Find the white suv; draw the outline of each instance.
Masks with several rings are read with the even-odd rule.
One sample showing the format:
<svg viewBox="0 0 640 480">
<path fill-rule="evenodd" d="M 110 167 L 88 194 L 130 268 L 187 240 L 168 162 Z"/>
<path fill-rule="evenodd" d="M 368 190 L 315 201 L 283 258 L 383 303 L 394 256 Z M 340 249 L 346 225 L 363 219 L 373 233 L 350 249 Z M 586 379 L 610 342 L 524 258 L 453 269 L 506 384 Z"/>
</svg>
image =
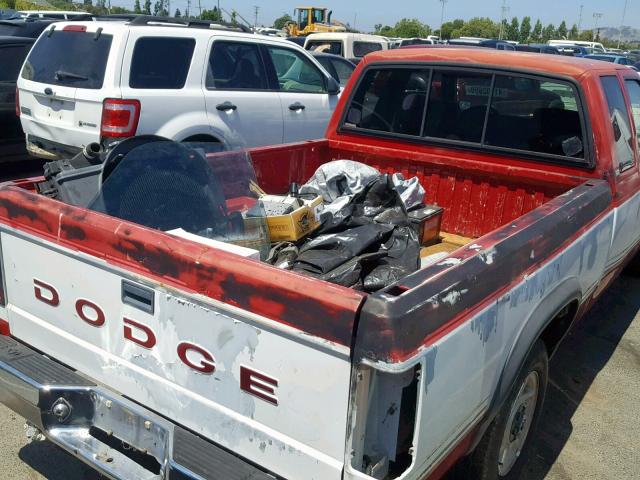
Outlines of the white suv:
<svg viewBox="0 0 640 480">
<path fill-rule="evenodd" d="M 153 17 L 138 17 L 130 21 L 57 22 L 43 32 L 26 59 L 18 83 L 17 108 L 26 137 L 28 150 L 34 155 L 49 158 L 73 155 L 91 142 L 111 143 L 115 139 L 144 134 L 154 134 L 180 141 L 222 142 L 226 148 L 250 147 L 322 138 L 341 88 L 315 59 L 300 47 L 283 39 L 240 32 L 202 22 L 184 22 L 163 20 Z"/>
</svg>

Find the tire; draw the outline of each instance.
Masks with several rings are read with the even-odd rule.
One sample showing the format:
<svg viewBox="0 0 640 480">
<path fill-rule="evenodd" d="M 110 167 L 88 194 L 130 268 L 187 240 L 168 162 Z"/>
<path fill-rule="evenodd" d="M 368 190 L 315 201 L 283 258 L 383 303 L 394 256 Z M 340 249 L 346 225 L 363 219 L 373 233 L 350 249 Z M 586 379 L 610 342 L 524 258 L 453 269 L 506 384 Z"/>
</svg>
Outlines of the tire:
<svg viewBox="0 0 640 480">
<path fill-rule="evenodd" d="M 468 479 L 489 480 L 517 480 L 529 456 L 532 442 L 543 406 L 548 380 L 548 356 L 545 345 L 541 340 L 537 340 L 530 352 L 518 377 L 508 397 L 470 458 Z M 524 401 L 528 394 L 530 399 Z M 535 404 L 531 403 L 535 397 Z"/>
</svg>

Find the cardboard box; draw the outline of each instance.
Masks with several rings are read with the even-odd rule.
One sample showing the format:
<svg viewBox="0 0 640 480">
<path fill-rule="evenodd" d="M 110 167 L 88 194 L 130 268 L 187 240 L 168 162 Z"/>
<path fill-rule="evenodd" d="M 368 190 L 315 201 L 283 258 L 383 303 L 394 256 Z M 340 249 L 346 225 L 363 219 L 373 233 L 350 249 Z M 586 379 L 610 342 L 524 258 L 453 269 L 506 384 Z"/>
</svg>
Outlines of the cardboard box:
<svg viewBox="0 0 640 480">
<path fill-rule="evenodd" d="M 315 230 L 320 226 L 319 215 L 319 208 L 322 204 L 322 196 L 310 201 L 304 201 L 305 205 L 286 215 L 268 216 L 267 221 L 271 242 L 288 241 L 297 241 Z"/>
</svg>

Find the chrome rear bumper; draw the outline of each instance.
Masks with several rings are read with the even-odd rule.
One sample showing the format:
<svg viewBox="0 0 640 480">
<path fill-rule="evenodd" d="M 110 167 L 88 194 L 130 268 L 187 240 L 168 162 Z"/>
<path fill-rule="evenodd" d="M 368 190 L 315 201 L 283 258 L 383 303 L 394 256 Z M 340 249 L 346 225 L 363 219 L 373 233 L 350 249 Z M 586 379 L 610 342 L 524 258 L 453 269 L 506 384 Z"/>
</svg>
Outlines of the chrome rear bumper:
<svg viewBox="0 0 640 480">
<path fill-rule="evenodd" d="M 273 480 L 275 476 L 263 471 L 233 454 L 131 401 L 93 382 L 10 337 L 0 336 L 0 401 L 40 429 L 47 438 L 108 477 L 119 480 L 210 479 L 241 480 Z"/>
</svg>

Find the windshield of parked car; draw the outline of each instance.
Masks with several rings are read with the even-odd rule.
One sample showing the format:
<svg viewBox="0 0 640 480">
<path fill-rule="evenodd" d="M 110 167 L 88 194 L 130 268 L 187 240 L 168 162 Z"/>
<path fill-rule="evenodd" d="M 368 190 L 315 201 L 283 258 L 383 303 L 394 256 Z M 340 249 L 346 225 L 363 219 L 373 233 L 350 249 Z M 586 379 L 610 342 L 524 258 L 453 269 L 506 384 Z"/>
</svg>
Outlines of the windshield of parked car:
<svg viewBox="0 0 640 480">
<path fill-rule="evenodd" d="M 305 45 L 306 50 L 314 51 L 324 53 L 328 53 L 343 56 L 343 49 L 341 41 L 314 40 L 307 42 L 306 47 Z"/>
<path fill-rule="evenodd" d="M 54 30 L 49 34 L 45 34 L 40 37 L 29 54 L 22 71 L 22 78 L 41 83 L 91 89 L 98 89 L 102 88 L 108 58 L 112 41 L 112 35 L 104 34 L 98 36 L 95 32 L 63 31 Z"/>
<path fill-rule="evenodd" d="M 107 158 L 104 169 L 102 189 L 90 205 L 90 209 L 151 228 L 180 235 L 184 232 L 202 237 L 203 244 L 208 239 L 226 242 L 258 250 L 263 257 L 268 253 L 269 241 L 264 208 L 259 200 L 260 192 L 250 155 L 245 151 L 222 151 L 219 145 L 207 143 L 181 143 L 170 141 L 154 141 L 134 148 L 122 157 L 116 155 Z"/>
</svg>

